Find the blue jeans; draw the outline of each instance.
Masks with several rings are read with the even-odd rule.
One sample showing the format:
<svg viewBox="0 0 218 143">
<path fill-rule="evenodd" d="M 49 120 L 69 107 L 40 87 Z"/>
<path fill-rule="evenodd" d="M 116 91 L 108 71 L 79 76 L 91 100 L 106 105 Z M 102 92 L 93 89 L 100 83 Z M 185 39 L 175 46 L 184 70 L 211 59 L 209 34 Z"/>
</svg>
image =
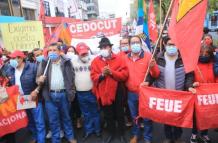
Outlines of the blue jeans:
<svg viewBox="0 0 218 143">
<path fill-rule="evenodd" d="M 32 132 L 33 138 L 35 140 L 40 143 L 45 143 L 45 138 L 46 132 L 45 127 L 44 114 L 42 104 L 41 102 L 38 102 L 38 106 L 37 107 L 32 109 L 28 109 L 26 110 L 28 117 L 29 121 L 28 125 L 28 129 Z"/>
<path fill-rule="evenodd" d="M 61 143 L 60 133 L 61 127 L 62 124 L 64 132 L 66 138 L 69 140 L 75 139 L 74 138 L 74 131 L 72 125 L 71 119 L 69 114 L 70 106 L 69 102 L 67 99 L 66 93 L 64 92 L 58 93 L 54 93 L 52 92 L 50 93 L 51 101 L 46 101 L 45 104 L 46 110 L 48 115 L 49 123 L 50 128 L 52 133 L 52 143 Z"/>
<path fill-rule="evenodd" d="M 138 102 L 139 104 L 138 98 L 139 94 L 138 96 L 137 94 L 132 92 L 128 92 L 128 103 L 131 115 L 131 116 L 133 120 L 138 116 Z M 152 139 L 152 121 L 148 119 L 143 119 L 144 126 L 144 130 L 143 137 L 145 141 L 151 141 Z M 140 129 L 139 125 L 136 124 L 134 120 L 134 123 L 132 131 L 132 134 L 135 136 L 139 137 L 140 135 Z"/>
<path fill-rule="evenodd" d="M 91 91 L 83 91 L 81 92 L 77 92 L 78 100 L 79 104 L 82 114 L 84 117 L 84 129 L 86 134 L 90 134 L 94 132 L 95 133 L 99 133 L 100 131 L 100 114 L 98 108 L 96 97 L 93 95 Z"/>
</svg>

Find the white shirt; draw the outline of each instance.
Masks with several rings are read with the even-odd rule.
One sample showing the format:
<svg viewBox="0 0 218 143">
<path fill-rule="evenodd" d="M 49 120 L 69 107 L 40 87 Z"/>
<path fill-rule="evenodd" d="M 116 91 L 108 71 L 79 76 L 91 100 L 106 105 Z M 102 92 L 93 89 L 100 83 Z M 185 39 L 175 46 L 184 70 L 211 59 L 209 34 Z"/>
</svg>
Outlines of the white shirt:
<svg viewBox="0 0 218 143">
<path fill-rule="evenodd" d="M 174 90 L 176 89 L 175 84 L 176 84 L 175 81 L 176 83 L 175 74 L 175 63 L 178 57 L 179 56 L 175 57 L 177 58 L 171 59 L 166 55 L 166 52 L 165 55 L 164 54 L 166 63 L 165 68 L 165 87 L 166 89 L 170 89 Z"/>
<path fill-rule="evenodd" d="M 60 90 L 65 89 L 64 82 L 63 74 L 61 69 L 61 65 L 60 62 L 58 63 L 52 63 L 51 76 L 51 85 L 50 90 Z"/>
<path fill-rule="evenodd" d="M 80 60 L 78 56 L 77 59 L 73 60 L 71 60 L 75 73 L 75 82 L 76 90 L 79 91 L 88 91 L 92 89 L 93 85 L 93 83 L 91 79 L 90 72 L 91 63 L 94 58 L 93 56 L 90 56 L 90 58 L 89 62 L 85 63 Z"/>
<path fill-rule="evenodd" d="M 15 85 L 19 86 L 19 91 L 22 96 L 24 94 L 21 84 L 20 78 L 22 74 L 23 70 L 24 69 L 20 70 L 19 71 L 16 67 L 15 72 Z"/>
</svg>

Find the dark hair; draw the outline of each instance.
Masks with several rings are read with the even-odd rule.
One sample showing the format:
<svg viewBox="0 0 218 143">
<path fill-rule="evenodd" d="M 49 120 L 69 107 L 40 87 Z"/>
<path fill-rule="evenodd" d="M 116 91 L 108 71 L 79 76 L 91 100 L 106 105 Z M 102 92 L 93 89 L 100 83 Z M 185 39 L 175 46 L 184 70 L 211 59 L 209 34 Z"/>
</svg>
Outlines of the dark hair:
<svg viewBox="0 0 218 143">
<path fill-rule="evenodd" d="M 74 46 L 67 46 L 67 48 L 65 50 L 65 55 L 71 47 L 72 49 L 73 47 L 75 54 L 77 53 Z"/>
<path fill-rule="evenodd" d="M 213 38 L 211 34 L 205 34 L 203 38 L 208 37 L 210 37 L 213 41 Z"/>
<path fill-rule="evenodd" d="M 206 27 L 205 26 L 203 30 L 204 34 L 208 34 L 209 33 L 209 29 Z"/>
<path fill-rule="evenodd" d="M 129 43 L 131 36 L 123 36 L 122 39 L 119 41 L 122 42 L 120 41 L 124 39 L 128 39 L 128 43 Z"/>
<path fill-rule="evenodd" d="M 33 52 L 38 51 L 43 51 L 43 49 L 39 48 L 35 48 L 31 51 Z"/>
<path fill-rule="evenodd" d="M 167 42 L 172 39 L 168 36 L 164 37 L 163 38 L 163 44 L 166 45 L 167 45 Z"/>
<path fill-rule="evenodd" d="M 48 48 L 51 47 L 55 46 L 59 49 L 57 50 L 61 50 L 61 47 L 56 43 L 51 43 L 48 47 Z"/>
<path fill-rule="evenodd" d="M 206 44 L 201 44 L 201 48 L 200 51 L 204 50 L 208 50 L 208 53 L 213 60 L 214 57 L 214 53 L 213 55 L 214 50 L 212 46 L 204 45 Z"/>
<path fill-rule="evenodd" d="M 140 37 L 141 36 L 135 35 L 130 37 L 129 38 L 129 46 L 131 43 L 131 39 L 136 37 L 137 38 L 141 41 L 139 42 L 142 43 L 142 41 Z"/>
</svg>

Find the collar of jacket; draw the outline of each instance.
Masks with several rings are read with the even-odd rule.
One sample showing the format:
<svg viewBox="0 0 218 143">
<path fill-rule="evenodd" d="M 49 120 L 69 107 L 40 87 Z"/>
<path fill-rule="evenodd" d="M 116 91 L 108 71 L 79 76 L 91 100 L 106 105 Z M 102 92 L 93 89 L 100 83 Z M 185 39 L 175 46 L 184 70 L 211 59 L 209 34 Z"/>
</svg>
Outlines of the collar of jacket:
<svg viewBox="0 0 218 143">
<path fill-rule="evenodd" d="M 144 54 L 145 54 L 143 50 L 139 55 L 140 60 L 141 59 L 144 58 Z M 128 54 L 128 58 L 131 58 L 132 56 L 131 52 L 129 53 Z"/>
</svg>

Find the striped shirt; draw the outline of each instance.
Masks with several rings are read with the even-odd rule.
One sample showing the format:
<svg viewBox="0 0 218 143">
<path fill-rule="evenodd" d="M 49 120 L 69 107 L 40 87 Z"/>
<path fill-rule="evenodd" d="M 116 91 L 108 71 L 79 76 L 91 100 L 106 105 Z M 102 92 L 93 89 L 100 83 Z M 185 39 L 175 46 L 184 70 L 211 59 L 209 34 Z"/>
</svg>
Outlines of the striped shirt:
<svg viewBox="0 0 218 143">
<path fill-rule="evenodd" d="M 51 76 L 51 85 L 50 90 L 58 90 L 65 89 L 64 82 L 63 74 L 61 69 L 61 65 L 59 61 L 58 63 L 52 63 Z"/>
</svg>

